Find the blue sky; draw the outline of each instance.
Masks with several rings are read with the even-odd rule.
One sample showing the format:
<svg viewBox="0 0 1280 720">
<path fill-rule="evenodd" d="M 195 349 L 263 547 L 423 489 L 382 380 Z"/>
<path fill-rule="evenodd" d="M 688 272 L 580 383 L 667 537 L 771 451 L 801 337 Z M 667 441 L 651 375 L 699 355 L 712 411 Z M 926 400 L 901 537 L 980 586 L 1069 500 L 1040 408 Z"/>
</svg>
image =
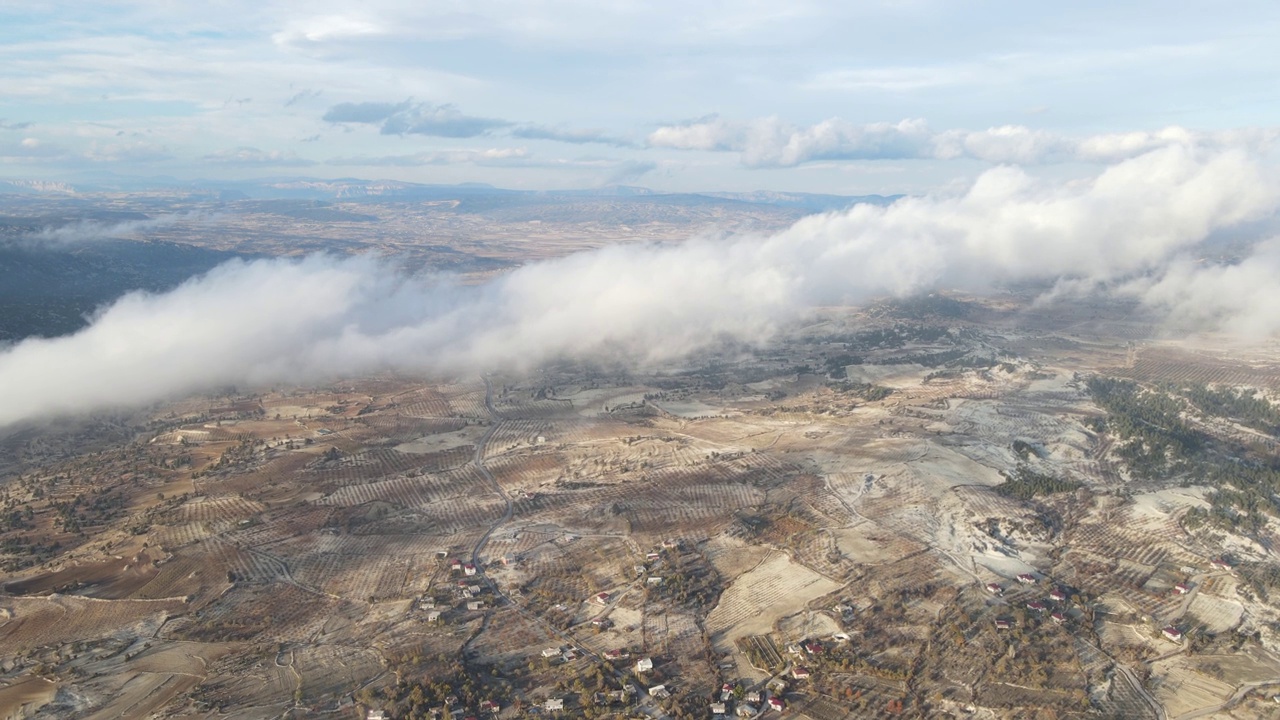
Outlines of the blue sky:
<svg viewBox="0 0 1280 720">
<path fill-rule="evenodd" d="M 216 1 L 209 3 L 31 2 L 0 5 L 0 177 L 74 180 L 97 172 L 202 179 L 289 175 L 383 178 L 442 183 L 482 181 L 510 187 L 555 188 L 634 184 L 669 190 L 787 190 L 842 193 L 925 192 L 967 180 L 995 164 L 1014 163 L 1048 175 L 1070 176 L 1168 144 L 1241 146 L 1268 156 L 1277 133 L 1280 6 L 1273 2 L 1093 2 L 1045 3 L 943 0 L 884 2 L 626 2 L 547 0 L 275 3 Z"/>
</svg>

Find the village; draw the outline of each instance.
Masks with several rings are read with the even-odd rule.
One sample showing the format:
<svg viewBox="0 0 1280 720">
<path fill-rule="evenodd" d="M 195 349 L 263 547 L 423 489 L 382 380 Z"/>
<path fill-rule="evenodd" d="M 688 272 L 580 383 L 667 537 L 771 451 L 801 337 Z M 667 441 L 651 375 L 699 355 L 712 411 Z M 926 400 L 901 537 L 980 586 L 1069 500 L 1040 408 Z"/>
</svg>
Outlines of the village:
<svg viewBox="0 0 1280 720">
<path fill-rule="evenodd" d="M 889 307 L 851 317 L 831 317 L 815 336 L 736 364 L 693 363 L 684 374 L 640 375 L 572 365 L 528 376 L 434 379 L 381 376 L 323 386 L 193 398 L 145 412 L 138 440 L 54 458 L 35 445 L 13 446 L 13 457 L 33 459 L 5 490 L 4 575 L 0 610 L 0 705 L 38 717 L 86 716 L 430 718 L 809 718 L 1233 717 L 1271 707 L 1280 691 L 1280 659 L 1265 545 L 1215 519 L 1213 487 L 1136 474 L 1084 378 L 1103 376 L 1147 386 L 1225 363 L 1164 345 L 1134 352 L 1123 341 L 1074 339 L 1072 360 L 1039 348 L 1062 340 L 1051 332 L 1001 340 L 947 316 L 942 330 Z M 1215 380 L 1256 388 L 1277 378 L 1242 362 Z M 1196 421 L 1208 438 L 1235 438 L 1238 427 L 1209 417 Z"/>
</svg>

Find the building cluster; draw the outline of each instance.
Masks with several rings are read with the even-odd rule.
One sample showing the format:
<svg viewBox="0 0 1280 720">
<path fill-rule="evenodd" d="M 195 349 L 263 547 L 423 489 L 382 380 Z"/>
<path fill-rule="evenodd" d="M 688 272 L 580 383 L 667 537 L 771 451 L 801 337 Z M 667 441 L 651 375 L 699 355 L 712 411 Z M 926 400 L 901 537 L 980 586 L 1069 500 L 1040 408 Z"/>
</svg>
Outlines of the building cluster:
<svg viewBox="0 0 1280 720">
<path fill-rule="evenodd" d="M 712 700 L 708 708 L 714 720 L 721 720 L 735 715 L 740 718 L 753 718 L 768 710 L 783 712 L 787 706 L 784 697 L 787 690 L 786 680 L 778 678 L 768 683 L 764 688 L 745 688 L 733 683 L 724 683 L 717 698 Z"/>
<path fill-rule="evenodd" d="M 1049 591 L 1046 599 L 1033 599 L 1025 602 L 1025 608 L 1036 615 L 1043 615 L 1047 613 L 1049 618 L 1056 624 L 1061 625 L 1067 623 L 1069 619 L 1065 609 L 1069 603 L 1070 594 L 1067 590 L 1059 586 L 1054 586 Z M 998 630 L 1008 630 L 1016 626 L 1016 622 L 1013 618 L 1006 616 L 999 616 L 994 621 L 994 627 Z M 1024 573 L 1016 576 L 1017 582 L 1024 585 L 1038 585 L 1040 580 L 1036 575 L 1029 573 Z M 985 584 L 985 590 L 989 593 L 996 596 L 1002 596 L 1005 590 L 1004 586 L 997 582 L 990 582 Z M 1055 605 L 1059 608 L 1049 612 Z"/>
</svg>

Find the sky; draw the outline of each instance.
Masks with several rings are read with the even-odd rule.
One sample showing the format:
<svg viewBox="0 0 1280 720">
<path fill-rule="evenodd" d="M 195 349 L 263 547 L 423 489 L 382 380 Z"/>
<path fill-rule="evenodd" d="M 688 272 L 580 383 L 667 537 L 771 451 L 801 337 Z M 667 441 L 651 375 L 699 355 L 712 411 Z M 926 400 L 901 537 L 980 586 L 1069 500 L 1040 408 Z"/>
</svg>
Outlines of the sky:
<svg viewBox="0 0 1280 720">
<path fill-rule="evenodd" d="M 966 185 L 991 168 L 1013 163 L 1045 177 L 1087 177 L 1105 166 L 1166 146 L 1241 147 L 1267 158 L 1277 133 L 1280 5 L 1270 1 L 1035 3 L 991 0 L 618 2 L 566 0 L 307 2 L 20 2 L 0 1 L 0 174 L 2 178 L 80 181 L 108 174 L 223 179 L 284 176 L 385 178 L 428 183 L 487 182 L 504 187 L 543 189 L 639 185 L 667 191 L 736 190 L 922 194 Z"/>
</svg>

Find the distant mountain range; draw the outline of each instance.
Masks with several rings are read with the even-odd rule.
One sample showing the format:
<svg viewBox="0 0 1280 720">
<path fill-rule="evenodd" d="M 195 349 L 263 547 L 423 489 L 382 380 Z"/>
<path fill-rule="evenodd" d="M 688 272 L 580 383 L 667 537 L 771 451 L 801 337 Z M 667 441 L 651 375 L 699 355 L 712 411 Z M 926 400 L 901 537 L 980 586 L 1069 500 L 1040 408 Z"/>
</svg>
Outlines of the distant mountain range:
<svg viewBox="0 0 1280 720">
<path fill-rule="evenodd" d="M 870 195 L 858 196 L 770 191 L 732 192 L 666 193 L 640 187 L 615 185 L 592 189 L 541 191 L 512 190 L 481 183 L 443 185 L 414 183 L 401 181 L 346 178 L 330 180 L 300 177 L 269 178 L 237 181 L 215 180 L 184 181 L 168 177 L 138 178 L 104 175 L 79 183 L 52 182 L 35 180 L 0 180 L 0 193 L 68 195 L 119 192 L 170 191 L 193 197 L 227 201 L 242 200 L 276 200 L 281 199 L 362 201 L 460 199 L 482 197 L 520 198 L 528 202 L 553 202 L 559 199 L 591 197 L 644 197 L 669 201 L 679 198 L 688 203 L 701 198 L 709 202 L 728 201 L 822 212 L 844 209 L 855 204 L 888 205 L 902 195 Z"/>
</svg>

